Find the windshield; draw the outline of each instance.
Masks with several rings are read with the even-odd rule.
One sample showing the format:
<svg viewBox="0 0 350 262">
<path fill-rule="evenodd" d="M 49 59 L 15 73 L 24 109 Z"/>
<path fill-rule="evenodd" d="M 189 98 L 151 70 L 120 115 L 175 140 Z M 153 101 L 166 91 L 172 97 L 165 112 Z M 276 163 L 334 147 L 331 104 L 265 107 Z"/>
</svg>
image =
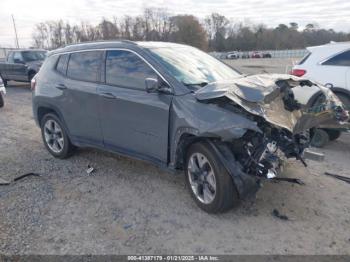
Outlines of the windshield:
<svg viewBox="0 0 350 262">
<path fill-rule="evenodd" d="M 162 47 L 158 48 L 150 48 L 151 51 L 168 71 L 173 76 L 179 81 L 186 85 L 198 85 L 198 87 L 206 85 L 207 83 L 228 80 L 239 77 L 239 73 L 222 62 L 207 54 L 195 48 L 191 47 Z"/>
<path fill-rule="evenodd" d="M 24 61 L 28 62 L 37 61 L 41 61 L 45 59 L 46 57 L 46 51 L 24 51 L 23 53 L 22 51 L 22 56 L 24 60 Z"/>
</svg>

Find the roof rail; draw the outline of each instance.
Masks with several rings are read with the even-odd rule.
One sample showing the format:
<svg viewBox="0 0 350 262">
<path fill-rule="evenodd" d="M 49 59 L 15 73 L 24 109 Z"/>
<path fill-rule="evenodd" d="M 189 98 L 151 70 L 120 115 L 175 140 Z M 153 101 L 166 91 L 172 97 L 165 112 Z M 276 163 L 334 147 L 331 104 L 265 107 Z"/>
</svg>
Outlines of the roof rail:
<svg viewBox="0 0 350 262">
<path fill-rule="evenodd" d="M 132 44 L 137 45 L 137 43 L 133 41 L 129 40 L 121 39 L 117 39 L 113 40 L 100 40 L 88 41 L 76 43 L 68 44 L 64 46 L 64 47 L 80 45 L 94 43 L 101 43 L 116 42 L 120 42 Z"/>
</svg>

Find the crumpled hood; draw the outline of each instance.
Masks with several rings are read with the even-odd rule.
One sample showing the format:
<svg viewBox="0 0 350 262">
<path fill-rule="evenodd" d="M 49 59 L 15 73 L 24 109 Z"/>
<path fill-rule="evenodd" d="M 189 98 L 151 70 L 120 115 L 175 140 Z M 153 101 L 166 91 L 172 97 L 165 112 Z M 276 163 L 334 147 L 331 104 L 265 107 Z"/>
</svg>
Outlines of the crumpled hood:
<svg viewBox="0 0 350 262">
<path fill-rule="evenodd" d="M 294 133 L 299 133 L 314 127 L 324 126 L 333 127 L 350 127 L 346 121 L 348 118 L 348 114 L 343 108 L 342 104 L 338 98 L 327 88 L 309 80 L 286 74 L 257 74 L 259 75 L 244 76 L 226 82 L 214 83 L 209 84 L 197 91 L 195 95 L 198 101 L 216 99 L 214 98 L 226 97 L 242 107 L 247 111 L 255 115 L 262 116 L 269 122 L 277 126 L 285 128 Z M 314 112 L 309 110 L 308 108 L 291 110 L 287 110 L 285 104 L 285 98 L 288 93 L 294 86 L 316 86 L 323 92 L 326 97 L 326 103 L 321 111 Z"/>
</svg>

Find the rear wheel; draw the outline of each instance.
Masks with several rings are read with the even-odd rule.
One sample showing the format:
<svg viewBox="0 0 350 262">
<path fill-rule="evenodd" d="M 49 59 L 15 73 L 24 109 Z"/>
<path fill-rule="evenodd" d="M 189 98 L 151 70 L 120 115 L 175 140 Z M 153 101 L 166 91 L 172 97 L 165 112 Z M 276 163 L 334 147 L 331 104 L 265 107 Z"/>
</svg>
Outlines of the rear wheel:
<svg viewBox="0 0 350 262">
<path fill-rule="evenodd" d="M 30 71 L 28 75 L 29 83 L 31 81 L 36 74 L 37 73 L 32 71 L 31 72 Z"/>
<path fill-rule="evenodd" d="M 200 142 L 192 145 L 188 150 L 185 164 L 186 182 L 192 197 L 200 208 L 209 213 L 220 213 L 226 211 L 238 203 L 238 194 L 236 189 L 230 176 L 222 164 L 218 157 L 210 148 L 206 143 Z"/>
<path fill-rule="evenodd" d="M 41 122 L 41 126 L 42 138 L 46 148 L 55 157 L 63 159 L 71 156 L 74 150 L 74 146 L 72 145 L 66 132 L 63 126 L 61 121 L 55 114 L 49 113 L 44 116 Z"/>
</svg>

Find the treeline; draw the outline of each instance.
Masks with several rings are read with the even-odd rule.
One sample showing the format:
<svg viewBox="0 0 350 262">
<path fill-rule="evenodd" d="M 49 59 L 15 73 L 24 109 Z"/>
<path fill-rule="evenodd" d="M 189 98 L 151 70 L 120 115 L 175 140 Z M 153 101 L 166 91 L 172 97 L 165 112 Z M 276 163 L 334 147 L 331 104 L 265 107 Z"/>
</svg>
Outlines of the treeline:
<svg viewBox="0 0 350 262">
<path fill-rule="evenodd" d="M 246 51 L 250 50 L 287 49 L 296 49 L 308 46 L 324 44 L 333 41 L 350 41 L 350 33 L 336 32 L 332 29 L 322 29 L 314 24 L 309 24 L 302 30 L 300 30 L 297 23 L 292 22 L 287 25 L 281 24 L 274 28 L 270 28 L 263 24 L 253 24 L 235 23 L 233 19 L 229 19 L 222 15 L 214 13 L 206 17 L 202 20 L 192 15 L 172 15 L 164 9 L 145 9 L 142 15 L 138 16 L 134 16 L 114 17 L 110 19 L 103 18 L 99 24 L 95 25 L 84 23 L 73 25 L 62 20 L 56 21 L 47 21 L 36 25 L 33 34 L 33 42 L 34 46 L 39 48 L 54 49 L 69 44 L 90 41 L 120 39 L 125 39 L 137 41 L 168 41 L 188 44 L 209 51 L 230 51 L 235 50 Z"/>
</svg>

